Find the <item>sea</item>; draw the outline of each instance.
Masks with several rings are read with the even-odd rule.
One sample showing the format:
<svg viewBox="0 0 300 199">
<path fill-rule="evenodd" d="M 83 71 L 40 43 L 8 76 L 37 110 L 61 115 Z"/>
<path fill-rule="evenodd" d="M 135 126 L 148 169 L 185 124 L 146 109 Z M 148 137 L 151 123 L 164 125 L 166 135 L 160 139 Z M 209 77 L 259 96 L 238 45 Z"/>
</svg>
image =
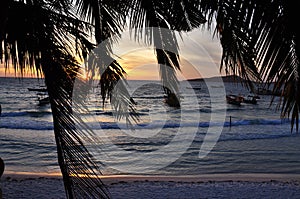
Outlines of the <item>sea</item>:
<svg viewBox="0 0 300 199">
<path fill-rule="evenodd" d="M 104 175 L 161 175 L 166 176 L 235 173 L 263 173 L 300 174 L 300 137 L 295 128 L 291 130 L 290 120 L 280 118 L 280 97 L 265 95 L 260 95 L 256 105 L 243 103 L 239 106 L 226 103 L 226 94 L 231 94 L 247 96 L 251 94 L 248 88 L 238 83 L 232 82 L 224 82 L 214 78 L 201 81 L 180 81 L 178 98 L 181 103 L 181 107 L 171 107 L 166 104 L 163 90 L 160 81 L 144 80 L 128 80 L 126 86 L 132 98 L 136 103 L 135 114 L 129 115 L 131 123 L 112 107 L 109 100 L 103 102 L 98 89 L 92 89 L 85 103 L 85 108 L 75 113 L 81 118 L 85 125 L 81 125 L 77 128 L 83 128 L 99 141 L 92 144 L 86 141 L 86 145 L 101 167 Z M 58 164 L 51 109 L 49 104 L 40 105 L 38 99 L 45 97 L 47 93 L 36 91 L 29 91 L 29 88 L 44 88 L 44 79 L 28 78 L 0 78 L 0 102 L 2 109 L 0 120 L 0 157 L 5 161 L 5 173 L 23 173 L 52 174 L 60 172 Z"/>
</svg>

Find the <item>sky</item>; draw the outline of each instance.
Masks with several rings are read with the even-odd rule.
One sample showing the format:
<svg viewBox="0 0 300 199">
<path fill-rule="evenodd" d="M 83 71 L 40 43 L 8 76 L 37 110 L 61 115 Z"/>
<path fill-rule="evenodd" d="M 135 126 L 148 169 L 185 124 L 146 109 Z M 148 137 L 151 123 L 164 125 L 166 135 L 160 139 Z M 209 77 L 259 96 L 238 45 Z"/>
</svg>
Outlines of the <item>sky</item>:
<svg viewBox="0 0 300 199">
<path fill-rule="evenodd" d="M 198 29 L 191 32 L 182 34 L 181 37 L 178 37 L 181 71 L 177 71 L 179 79 L 191 79 L 203 77 L 210 77 L 220 75 L 219 67 L 221 56 L 221 47 L 218 38 L 213 38 L 212 33 L 206 30 Z M 114 45 L 113 50 L 117 60 L 126 70 L 128 79 L 155 80 L 159 80 L 159 67 L 157 63 L 153 47 L 144 45 L 144 44 L 135 42 L 130 38 L 128 30 L 127 32 L 126 30 L 118 44 Z M 5 77 L 19 77 L 20 73 L 15 73 L 11 66 L 6 72 L 2 63 L 0 66 L 0 76 Z M 31 71 L 25 71 L 25 77 L 34 77 Z"/>
</svg>

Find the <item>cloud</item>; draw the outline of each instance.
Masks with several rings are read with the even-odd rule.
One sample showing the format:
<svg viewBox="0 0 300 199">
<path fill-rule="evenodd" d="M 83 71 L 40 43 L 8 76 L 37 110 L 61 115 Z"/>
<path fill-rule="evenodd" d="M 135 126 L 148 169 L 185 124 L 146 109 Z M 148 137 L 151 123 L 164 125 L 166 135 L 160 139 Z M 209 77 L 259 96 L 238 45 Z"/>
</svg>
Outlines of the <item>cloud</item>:
<svg viewBox="0 0 300 199">
<path fill-rule="evenodd" d="M 203 29 L 197 29 L 188 33 L 184 33 L 181 35 L 182 41 L 179 37 L 178 40 L 180 49 L 179 53 L 181 57 L 181 66 L 184 78 L 188 79 L 193 78 L 214 76 L 219 74 L 219 69 L 221 57 L 221 48 L 219 40 L 213 37 L 211 32 Z M 122 36 L 122 38 L 118 43 L 113 45 L 113 51 L 116 56 L 115 57 L 127 71 L 129 79 L 158 79 L 159 70 L 153 47 L 146 45 L 141 42 L 140 43 L 136 42 L 130 37 L 129 32 L 125 32 Z M 15 73 L 12 67 L 5 73 L 5 69 L 2 63 L 0 66 L 0 76 L 15 76 Z M 27 73 L 24 75 L 32 77 L 32 73 Z"/>
<path fill-rule="evenodd" d="M 181 57 L 181 66 L 184 78 L 191 79 L 189 78 L 209 77 L 219 75 L 219 69 L 221 57 L 221 47 L 218 39 L 212 37 L 212 33 L 206 30 L 201 29 L 197 29 L 189 33 L 185 33 L 181 35 L 182 39 L 178 38 L 179 46 L 179 53 Z M 130 75 L 128 75 L 129 79 L 146 79 L 157 78 L 158 70 L 156 57 L 155 56 L 153 47 L 133 41 L 127 31 L 123 36 L 118 45 L 114 45 L 114 51 L 118 58 L 118 60 Z"/>
</svg>

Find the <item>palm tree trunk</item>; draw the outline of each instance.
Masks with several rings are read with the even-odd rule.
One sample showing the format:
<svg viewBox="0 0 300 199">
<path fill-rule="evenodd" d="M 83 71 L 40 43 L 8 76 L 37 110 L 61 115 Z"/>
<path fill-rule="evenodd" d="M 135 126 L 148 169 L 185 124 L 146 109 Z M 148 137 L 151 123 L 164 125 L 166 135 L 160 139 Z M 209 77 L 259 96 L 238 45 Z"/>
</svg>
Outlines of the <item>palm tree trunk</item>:
<svg viewBox="0 0 300 199">
<path fill-rule="evenodd" d="M 72 111 L 70 101 L 72 94 L 73 84 L 73 80 L 58 64 L 54 63 L 49 68 L 49 60 L 47 64 L 43 64 L 43 70 L 45 77 L 45 82 L 47 87 L 50 100 L 53 118 L 54 131 L 55 135 L 55 139 L 57 147 L 57 151 L 58 161 L 62 174 L 65 188 L 66 192 L 68 198 L 74 198 L 73 187 L 72 181 L 69 176 L 68 163 L 66 162 L 65 151 L 64 147 L 65 145 L 63 137 L 67 128 L 70 128 L 70 121 L 65 119 L 67 118 L 63 115 L 69 115 L 71 118 Z"/>
<path fill-rule="evenodd" d="M 53 59 L 51 55 L 47 58 L 43 57 L 43 63 L 42 64 L 45 77 L 45 82 L 48 90 L 52 111 L 55 137 L 57 148 L 58 161 L 62 174 L 67 198 L 110 198 L 108 190 L 101 180 L 100 176 L 101 172 L 98 165 L 86 147 L 83 141 L 83 132 L 74 125 L 81 121 L 73 114 L 72 107 L 72 96 L 75 79 L 78 69 L 76 65 L 71 66 L 69 65 L 65 66 L 65 60 L 61 60 L 63 63 Z M 91 138 L 89 141 L 94 142 Z"/>
</svg>

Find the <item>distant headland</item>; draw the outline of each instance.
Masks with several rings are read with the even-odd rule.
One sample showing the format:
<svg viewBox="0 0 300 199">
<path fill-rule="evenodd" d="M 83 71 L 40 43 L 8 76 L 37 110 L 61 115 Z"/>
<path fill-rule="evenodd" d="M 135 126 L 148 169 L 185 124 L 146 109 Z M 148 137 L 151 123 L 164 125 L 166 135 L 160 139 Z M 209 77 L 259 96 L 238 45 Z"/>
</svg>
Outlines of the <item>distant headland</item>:
<svg viewBox="0 0 300 199">
<path fill-rule="evenodd" d="M 205 78 L 200 78 L 188 79 L 188 81 L 202 81 L 206 80 L 215 81 L 220 81 L 220 78 L 222 78 L 223 82 L 244 82 L 248 81 L 244 79 L 239 76 L 235 75 L 226 75 L 228 76 L 224 76 L 218 77 L 220 76 Z"/>
</svg>

